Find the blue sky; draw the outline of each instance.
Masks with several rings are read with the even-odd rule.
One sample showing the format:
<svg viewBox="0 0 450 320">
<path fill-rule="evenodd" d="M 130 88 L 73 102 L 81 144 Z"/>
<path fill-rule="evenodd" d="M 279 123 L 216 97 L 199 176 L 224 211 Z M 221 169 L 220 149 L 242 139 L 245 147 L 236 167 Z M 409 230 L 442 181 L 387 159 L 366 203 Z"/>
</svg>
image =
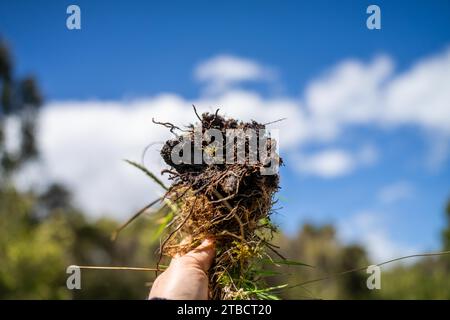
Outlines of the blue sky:
<svg viewBox="0 0 450 320">
<path fill-rule="evenodd" d="M 383 87 L 385 82 L 411 76 L 410 71 L 428 61 L 426 69 L 433 70 L 432 58 L 444 55 L 450 44 L 450 1 L 377 1 L 382 13 L 382 30 L 367 30 L 366 25 L 368 1 L 227 1 L 222 3 L 207 1 L 134 1 L 27 1 L 0 1 L 0 34 L 6 38 L 14 53 L 18 74 L 35 73 L 53 109 L 96 102 L 96 108 L 109 108 L 105 101 L 127 105 L 127 101 L 158 97 L 164 93 L 175 95 L 189 106 L 188 101 L 228 101 L 217 97 L 237 89 L 247 93 L 255 93 L 264 103 L 287 99 L 291 102 L 299 100 L 299 108 L 315 105 L 309 94 L 312 84 L 319 83 L 318 93 L 327 96 L 326 78 L 339 83 L 339 67 L 347 61 L 355 62 L 365 72 L 389 69 L 376 86 Z M 404 251 L 435 249 L 439 248 L 440 232 L 445 223 L 443 209 L 450 192 L 450 169 L 447 155 L 450 135 L 441 123 L 450 122 L 445 91 L 450 91 L 450 84 L 441 81 L 436 95 L 442 99 L 434 103 L 443 111 L 443 121 L 429 120 L 418 110 L 413 116 L 402 110 L 403 119 L 381 121 L 376 115 L 364 121 L 338 120 L 340 133 L 330 140 L 308 139 L 298 144 L 292 143 L 286 158 L 287 165 L 282 170 L 281 210 L 277 219 L 284 229 L 292 233 L 302 222 L 335 223 L 344 229 L 344 239 L 370 242 L 379 257 Z M 205 93 L 206 81 L 198 78 L 197 68 L 210 59 L 223 56 L 238 59 L 275 71 L 269 80 L 263 76 L 229 81 L 222 93 Z M 354 156 L 366 147 L 375 150 L 372 159 L 354 161 L 351 169 L 341 167 L 340 174 L 324 175 L 315 170 L 298 169 L 300 159 L 318 160 L 310 156 L 325 149 L 327 156 L 343 157 L 335 150 L 344 150 Z M 81 7 L 82 29 L 69 31 L 65 25 L 67 5 L 74 3 Z M 443 154 L 438 164 L 429 165 L 432 152 Z M 385 243 L 397 247 L 383 254 L 381 248 Z M 448 71 L 448 59 L 440 57 L 440 62 Z M 371 229 L 377 235 L 375 240 L 366 235 Z M 450 79 L 442 75 L 434 77 L 430 71 L 432 79 Z M 258 119 L 259 111 L 255 106 L 253 118 Z M 82 184 L 66 178 L 76 187 Z M 132 198 L 139 207 L 140 197 Z M 377 57 L 388 57 L 378 64 Z M 85 195 L 79 202 L 90 201 Z M 379 95 L 391 92 L 388 88 Z M 48 119 L 56 117 L 54 111 Z M 214 75 L 208 80 L 217 81 Z M 279 128 L 288 131 L 292 128 Z"/>
<path fill-rule="evenodd" d="M 166 91 L 175 91 L 187 97 L 196 96 L 198 88 L 191 75 L 192 66 L 219 52 L 254 58 L 267 64 L 277 66 L 282 72 L 286 93 L 297 94 L 310 78 L 341 60 L 350 57 L 368 60 L 378 53 L 389 53 L 397 62 L 399 71 L 406 68 L 416 59 L 442 49 L 449 41 L 450 2 L 446 1 L 394 1 L 378 2 L 382 8 L 382 32 L 373 32 L 365 28 L 366 10 L 371 1 L 340 1 L 338 5 L 328 1 L 300 1 L 282 2 L 264 1 L 230 1 L 212 4 L 207 1 L 134 1 L 131 6 L 128 1 L 76 1 L 82 10 L 82 32 L 71 32 L 65 28 L 66 7 L 74 1 L 0 1 L 0 29 L 12 44 L 17 60 L 19 71 L 38 73 L 49 99 L 83 98 L 121 98 L 125 95 L 146 95 Z"/>
</svg>

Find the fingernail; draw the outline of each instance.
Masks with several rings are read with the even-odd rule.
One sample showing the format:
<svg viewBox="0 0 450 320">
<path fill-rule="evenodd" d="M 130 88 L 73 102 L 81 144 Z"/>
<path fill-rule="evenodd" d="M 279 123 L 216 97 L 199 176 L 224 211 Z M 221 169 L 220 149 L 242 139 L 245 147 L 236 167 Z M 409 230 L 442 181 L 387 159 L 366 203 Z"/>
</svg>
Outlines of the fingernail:
<svg viewBox="0 0 450 320">
<path fill-rule="evenodd" d="M 209 237 L 207 238 L 205 238 L 202 243 L 202 245 L 206 246 L 210 246 L 214 244 L 214 239 Z"/>
</svg>

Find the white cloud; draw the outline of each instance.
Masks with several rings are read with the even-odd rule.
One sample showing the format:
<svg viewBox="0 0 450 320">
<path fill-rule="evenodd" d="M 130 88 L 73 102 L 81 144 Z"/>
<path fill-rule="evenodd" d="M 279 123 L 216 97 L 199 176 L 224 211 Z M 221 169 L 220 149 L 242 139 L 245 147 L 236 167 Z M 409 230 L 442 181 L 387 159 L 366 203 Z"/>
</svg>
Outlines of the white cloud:
<svg viewBox="0 0 450 320">
<path fill-rule="evenodd" d="M 248 121 L 253 119 L 263 123 L 267 123 L 278 119 L 287 118 L 282 121 L 270 126 L 272 128 L 279 128 L 280 132 L 280 148 L 283 150 L 290 150 L 294 149 L 309 139 L 309 127 L 308 120 L 305 115 L 300 101 L 296 99 L 286 98 L 265 98 L 255 92 L 240 90 L 230 90 L 220 95 L 212 97 L 199 98 L 193 102 L 196 106 L 213 106 L 208 111 L 215 111 L 215 107 L 220 107 L 221 113 L 237 118 Z"/>
<path fill-rule="evenodd" d="M 450 117 L 450 47 L 443 52 L 419 62 L 408 71 L 400 75 L 391 81 L 385 92 L 385 104 L 386 112 L 384 112 L 382 120 L 386 120 L 394 125 L 405 124 L 414 124 L 429 130 L 438 131 L 450 135 L 450 127 L 449 123 Z"/>
<path fill-rule="evenodd" d="M 280 148 L 289 165 L 296 167 L 299 173 L 328 178 L 352 173 L 356 169 L 373 164 L 377 159 L 376 148 L 371 146 L 355 146 L 355 152 L 338 149 L 333 143 L 339 140 L 344 131 L 354 125 L 383 128 L 389 126 L 396 128 L 407 124 L 425 130 L 430 137 L 444 137 L 436 149 L 436 162 L 445 161 L 450 137 L 450 87 L 450 49 L 433 57 L 425 58 L 400 75 L 393 74 L 393 63 L 389 57 L 380 57 L 367 64 L 353 59 L 345 61 L 311 83 L 304 92 L 304 101 L 296 97 L 266 97 L 256 92 L 240 89 L 238 85 L 244 81 L 271 81 L 274 75 L 271 70 L 253 61 L 230 56 L 218 56 L 200 65 L 196 70 L 196 76 L 206 87 L 215 88 L 215 94 L 188 100 L 176 94 L 162 94 L 133 101 L 55 101 L 44 107 L 41 116 L 39 142 L 43 163 L 34 171 L 39 181 L 58 180 L 67 184 L 74 190 L 76 200 L 84 208 L 97 215 L 106 212 L 126 215 L 156 197 L 157 188 L 137 171 L 122 162 L 124 158 L 139 160 L 144 149 L 149 143 L 165 140 L 169 135 L 168 130 L 152 123 L 152 117 L 180 125 L 185 125 L 195 120 L 191 106 L 193 102 L 201 111 L 214 111 L 217 106 L 227 115 L 246 120 L 254 119 L 265 123 L 281 118 L 288 119 L 270 126 L 280 129 Z M 163 166 L 155 145 L 147 155 L 146 163 L 153 171 L 159 171 Z M 303 147 L 308 144 L 317 144 L 323 149 L 316 154 L 306 153 Z M 23 186 L 32 184 L 30 169 L 28 174 L 24 173 L 18 178 Z"/>
<path fill-rule="evenodd" d="M 258 94 L 245 91 L 230 91 L 215 99 L 199 99 L 191 102 L 176 95 L 163 95 L 139 100 L 114 102 L 102 101 L 73 101 L 49 103 L 40 114 L 40 132 L 38 136 L 38 142 L 43 162 L 34 165 L 21 172 L 16 180 L 20 188 L 26 188 L 31 185 L 42 185 L 52 181 L 57 181 L 67 184 L 73 192 L 76 203 L 85 210 L 97 216 L 106 213 L 123 217 L 130 214 L 158 196 L 159 188 L 139 171 L 126 164 L 122 159 L 140 160 L 143 151 L 148 144 L 167 140 L 171 135 L 168 129 L 152 123 L 152 118 L 162 121 L 169 121 L 179 125 L 186 125 L 197 120 L 190 104 L 196 103 L 199 112 L 215 111 L 204 106 L 224 105 L 223 112 L 229 116 L 249 121 L 252 117 L 263 123 L 289 116 L 282 126 L 293 126 L 303 121 L 298 102 L 282 99 L 265 100 Z M 157 173 L 165 166 L 159 155 L 160 144 L 154 146 L 146 153 L 145 164 L 149 169 Z M 280 134 L 281 148 L 287 150 L 294 147 L 304 134 L 302 130 L 282 130 Z"/>
<path fill-rule="evenodd" d="M 348 153 L 342 150 L 326 150 L 310 156 L 299 157 L 296 168 L 297 167 L 300 172 L 316 175 L 327 178 L 341 176 L 346 174 L 352 171 L 354 166 L 354 162 L 352 156 Z"/>
<path fill-rule="evenodd" d="M 19 137 L 20 135 L 21 127 L 19 118 L 16 117 L 18 116 L 10 116 L 5 119 L 4 126 L 4 132 L 6 132 L 5 146 L 6 150 L 10 151 L 10 152 L 14 153 L 20 150 L 20 143 L 19 139 L 12 139 L 8 138 L 8 136 L 13 137 Z"/>
<path fill-rule="evenodd" d="M 399 181 L 401 182 L 396 182 L 386 186 L 381 189 L 378 194 L 378 198 L 381 203 L 388 204 L 392 204 L 397 202 L 403 200 L 410 198 L 413 194 L 414 190 L 413 186 L 409 183 L 404 181 Z"/>
<path fill-rule="evenodd" d="M 386 220 L 384 215 L 378 212 L 368 211 L 363 211 L 338 223 L 338 236 L 346 243 L 361 243 L 368 251 L 369 256 L 374 263 L 380 263 L 391 259 L 400 257 L 419 252 L 416 248 L 411 247 L 394 240 L 390 237 L 387 226 L 390 223 Z"/>
<path fill-rule="evenodd" d="M 55 180 L 67 184 L 74 192 L 75 200 L 78 205 L 95 215 L 107 213 L 123 217 L 154 199 L 160 190 L 147 178 L 142 173 L 125 163 L 122 159 L 128 159 L 140 161 L 142 152 L 148 144 L 163 141 L 171 135 L 165 128 L 152 124 L 152 117 L 163 120 L 171 119 L 176 123 L 184 123 L 192 118 L 187 110 L 185 102 L 172 95 L 163 95 L 147 101 L 120 102 L 56 102 L 45 107 L 40 116 L 40 127 L 39 144 L 43 163 L 33 170 L 42 173 L 38 180 L 42 182 Z M 159 173 L 163 164 L 155 146 L 147 152 L 145 164 L 152 170 Z M 25 185 L 30 183 L 30 170 L 18 178 L 20 184 Z"/>
<path fill-rule="evenodd" d="M 360 124 L 371 123 L 383 126 L 416 125 L 424 129 L 441 132 L 450 135 L 450 128 L 449 124 L 450 114 L 450 47 L 441 53 L 421 60 L 405 72 L 396 76 L 393 75 L 393 61 L 388 57 L 378 57 L 372 63 L 366 64 L 356 60 L 344 61 L 320 78 L 314 81 L 306 89 L 306 104 L 313 118 L 322 122 L 331 122 L 339 129 L 348 124 Z"/>
<path fill-rule="evenodd" d="M 207 93 L 215 93 L 224 92 L 232 86 L 243 82 L 252 81 L 273 81 L 276 75 L 273 69 L 263 66 L 252 60 L 229 55 L 219 55 L 203 62 L 196 68 L 195 73 L 196 79 L 207 84 Z"/>
<path fill-rule="evenodd" d="M 380 93 L 385 82 L 392 73 L 393 67 L 392 61 L 387 57 L 378 57 L 373 62 L 366 65 L 356 60 L 349 60 L 341 63 L 326 74 L 309 85 L 306 91 L 307 106 L 313 117 L 319 121 L 331 122 L 338 127 L 344 124 L 351 123 L 365 123 L 373 120 L 381 112 L 380 107 Z"/>
<path fill-rule="evenodd" d="M 357 152 L 353 153 L 339 149 L 332 149 L 321 151 L 315 154 L 309 155 L 297 155 L 293 157 L 295 164 L 295 168 L 300 172 L 306 174 L 323 177 L 324 178 L 334 178 L 349 174 L 359 167 L 373 164 L 377 158 L 377 151 L 371 146 L 365 146 Z"/>
</svg>

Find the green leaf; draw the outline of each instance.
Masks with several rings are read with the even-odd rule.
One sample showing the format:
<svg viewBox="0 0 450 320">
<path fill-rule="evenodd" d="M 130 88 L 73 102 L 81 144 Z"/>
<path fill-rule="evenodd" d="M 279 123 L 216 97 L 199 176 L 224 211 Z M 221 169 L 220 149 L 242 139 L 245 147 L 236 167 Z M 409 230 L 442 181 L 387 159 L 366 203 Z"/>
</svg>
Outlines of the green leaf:
<svg viewBox="0 0 450 320">
<path fill-rule="evenodd" d="M 288 286 L 288 284 L 282 284 L 282 285 L 266 288 L 257 290 L 257 292 L 268 292 L 280 289 L 282 289 Z"/>
<path fill-rule="evenodd" d="M 280 298 L 275 295 L 266 293 L 262 293 L 263 292 L 259 293 L 256 293 L 256 295 L 259 299 L 264 300 L 280 300 Z"/>
<path fill-rule="evenodd" d="M 265 262 L 268 262 L 277 265 L 285 265 L 300 266 L 304 266 L 312 268 L 314 268 L 315 267 L 308 264 L 296 261 L 284 259 L 285 260 L 275 260 L 265 259 Z"/>
<path fill-rule="evenodd" d="M 284 196 L 278 195 L 278 199 L 283 202 L 287 202 L 285 203 L 289 202 L 289 199 L 288 198 Z"/>
<path fill-rule="evenodd" d="M 151 239 L 153 241 L 159 239 L 162 234 L 164 230 L 172 219 L 173 219 L 174 214 L 173 211 L 171 211 L 165 216 L 164 216 L 162 221 L 158 227 L 156 231 L 153 235 Z"/>
<path fill-rule="evenodd" d="M 167 191 L 168 189 L 164 184 L 158 177 L 143 166 L 133 161 L 132 161 L 125 159 L 124 161 L 137 168 L 142 171 L 149 177 L 159 185 L 165 190 Z"/>
<path fill-rule="evenodd" d="M 285 273 L 277 272 L 269 270 L 253 270 L 257 275 L 264 276 L 273 276 L 282 274 L 286 274 Z"/>
<path fill-rule="evenodd" d="M 285 288 L 289 285 L 288 284 L 285 284 L 277 286 L 261 289 L 253 290 L 249 290 L 249 291 L 257 296 L 262 299 L 273 300 L 279 300 L 279 298 L 272 294 L 269 294 L 268 292 Z"/>
</svg>

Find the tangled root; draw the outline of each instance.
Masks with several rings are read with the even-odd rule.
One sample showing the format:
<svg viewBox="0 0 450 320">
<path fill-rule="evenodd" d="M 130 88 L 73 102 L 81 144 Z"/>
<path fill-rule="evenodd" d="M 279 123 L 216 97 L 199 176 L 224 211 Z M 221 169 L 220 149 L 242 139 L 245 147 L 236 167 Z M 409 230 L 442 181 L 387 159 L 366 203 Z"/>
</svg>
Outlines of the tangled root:
<svg viewBox="0 0 450 320">
<path fill-rule="evenodd" d="M 164 197 L 174 208 L 174 217 L 168 228 L 168 234 L 161 246 L 161 254 L 170 257 L 188 252 L 199 244 L 207 237 L 214 237 L 216 244 L 216 257 L 209 274 L 210 292 L 210 299 L 252 299 L 257 297 L 247 288 L 255 288 L 258 276 L 253 272 L 261 259 L 267 257 L 266 248 L 273 250 L 269 243 L 275 228 L 270 219 L 275 193 L 279 188 L 279 174 L 262 175 L 261 169 L 267 166 L 268 161 L 262 161 L 262 153 L 258 150 L 257 162 L 251 162 L 247 157 L 244 163 L 218 163 L 208 164 L 203 161 L 199 163 L 175 163 L 172 159 L 173 149 L 187 143 L 193 153 L 197 147 L 211 155 L 217 154 L 217 148 L 212 150 L 210 142 L 203 139 L 200 144 L 195 144 L 195 131 L 203 133 L 209 129 L 218 129 L 226 138 L 226 129 L 253 129 L 258 131 L 266 126 L 254 121 L 248 123 L 222 117 L 217 113 L 205 113 L 198 117 L 200 122 L 190 126 L 182 135 L 167 141 L 161 151 L 161 156 L 172 169 L 162 171 L 169 174 L 169 178 L 173 183 Z M 270 152 L 270 160 L 278 165 L 283 162 L 275 152 Z M 266 135 L 268 149 L 275 148 L 275 141 Z M 225 139 L 222 148 L 222 155 L 226 154 L 225 146 L 236 142 Z M 244 149 L 248 152 L 250 142 L 244 139 Z M 233 160 L 237 160 L 238 143 L 233 148 L 235 152 Z M 165 122 L 164 126 L 172 128 L 178 128 Z"/>
</svg>

